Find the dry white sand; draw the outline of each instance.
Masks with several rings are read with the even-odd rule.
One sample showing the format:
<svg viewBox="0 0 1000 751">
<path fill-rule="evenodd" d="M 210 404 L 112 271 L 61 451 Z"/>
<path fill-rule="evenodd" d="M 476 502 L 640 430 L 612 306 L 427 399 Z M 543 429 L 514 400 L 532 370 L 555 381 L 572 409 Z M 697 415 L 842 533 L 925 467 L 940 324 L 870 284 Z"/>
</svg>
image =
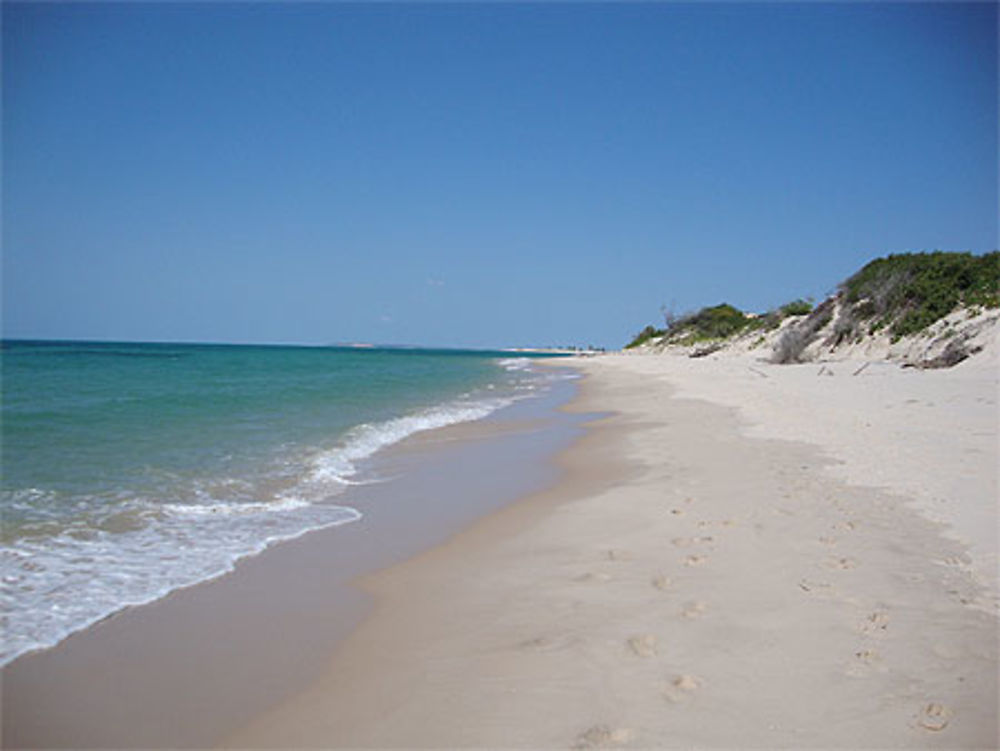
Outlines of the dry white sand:
<svg viewBox="0 0 1000 751">
<path fill-rule="evenodd" d="M 983 587 L 996 581 L 997 475 L 996 371 L 979 366 L 934 373 L 849 365 L 782 367 L 762 365 L 749 359 L 608 356 L 580 362 L 589 377 L 577 409 L 614 411 L 561 459 L 568 473 L 558 487 L 490 517 L 445 545 L 363 582 L 380 600 L 375 615 L 338 648 L 317 684 L 257 719 L 225 743 L 237 747 L 575 747 L 996 748 L 998 621 Z"/>
<path fill-rule="evenodd" d="M 850 359 L 833 362 L 778 366 L 762 362 L 759 355 L 722 356 L 699 359 L 669 355 L 633 358 L 627 369 L 666 382 L 675 389 L 675 396 L 701 399 L 738 408 L 747 425 L 746 435 L 806 442 L 820 447 L 826 456 L 838 462 L 831 472 L 853 484 L 883 488 L 902 497 L 923 515 L 946 524 L 946 533 L 969 545 L 969 561 L 979 579 L 995 587 L 998 576 L 998 481 L 1000 446 L 998 442 L 1000 374 L 994 352 L 988 357 L 973 358 L 953 369 L 922 371 L 879 360 Z"/>
</svg>

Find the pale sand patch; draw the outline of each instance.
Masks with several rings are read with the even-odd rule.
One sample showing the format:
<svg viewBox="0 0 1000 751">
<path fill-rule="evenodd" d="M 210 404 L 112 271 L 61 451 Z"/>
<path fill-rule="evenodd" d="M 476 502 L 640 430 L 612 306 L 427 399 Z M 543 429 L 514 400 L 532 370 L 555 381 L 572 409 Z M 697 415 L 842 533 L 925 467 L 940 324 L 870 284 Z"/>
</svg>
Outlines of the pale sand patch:
<svg viewBox="0 0 1000 751">
<path fill-rule="evenodd" d="M 761 352 L 693 359 L 681 354 L 614 356 L 587 362 L 587 368 L 613 370 L 624 368 L 670 385 L 677 396 L 695 398 L 737 408 L 749 424 L 744 432 L 751 436 L 809 442 L 822 448 L 824 454 L 837 462 L 827 470 L 855 484 L 884 488 L 906 497 L 921 513 L 948 526 L 948 533 L 970 546 L 968 562 L 985 584 L 998 581 L 998 519 L 1000 440 L 998 436 L 1000 377 L 996 345 L 951 369 L 922 371 L 879 360 L 875 351 L 870 360 L 856 359 L 781 366 L 763 362 Z M 995 595 L 990 606 L 996 611 Z"/>
<path fill-rule="evenodd" d="M 898 466 L 871 477 L 853 465 L 852 433 L 877 459 L 918 466 L 924 454 L 883 446 L 893 430 L 923 421 L 873 421 L 864 412 L 880 399 L 861 395 L 853 408 L 849 396 L 864 390 L 859 377 L 803 418 L 801 432 L 836 435 L 824 448 L 846 447 L 840 474 L 814 445 L 748 436 L 735 410 L 672 395 L 671 382 L 711 392 L 685 364 L 675 376 L 673 358 L 607 357 L 581 363 L 589 377 L 579 409 L 616 411 L 561 458 L 568 477 L 555 489 L 496 514 L 435 550 L 364 580 L 379 602 L 375 615 L 342 644 L 315 685 L 265 714 L 225 742 L 231 747 L 491 747 L 498 748 L 821 747 L 854 748 L 895 747 L 988 748 L 997 746 L 997 618 L 970 606 L 982 588 L 961 565 L 965 547 L 896 496 L 844 480 L 876 480 L 902 494 L 919 478 L 892 485 Z M 954 446 L 984 446 L 962 437 L 969 426 L 932 410 L 937 429 L 916 437 L 936 458 L 933 468 L 916 469 L 945 487 L 950 476 L 968 471 L 966 505 L 995 524 L 995 475 Z M 805 376 L 790 370 L 752 383 L 789 381 L 789 399 L 759 397 L 755 409 L 807 410 Z M 933 387 L 866 384 L 897 400 Z M 970 405 L 967 391 L 927 373 L 941 383 L 959 412 Z M 725 369 L 710 361 L 705 374 Z"/>
</svg>

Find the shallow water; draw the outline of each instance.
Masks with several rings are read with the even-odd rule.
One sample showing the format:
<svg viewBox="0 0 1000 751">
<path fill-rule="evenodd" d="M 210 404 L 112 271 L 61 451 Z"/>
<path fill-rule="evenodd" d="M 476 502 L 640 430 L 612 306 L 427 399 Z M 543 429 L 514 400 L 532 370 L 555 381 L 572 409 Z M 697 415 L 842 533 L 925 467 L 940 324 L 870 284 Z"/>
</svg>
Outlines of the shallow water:
<svg viewBox="0 0 1000 751">
<path fill-rule="evenodd" d="M 363 514 L 350 505 L 350 490 L 381 479 L 366 469 L 378 452 L 418 432 L 477 419 L 544 392 L 554 376 L 531 368 L 530 359 L 505 353 L 419 350 L 141 344 L 5 342 L 3 349 L 3 537 L 0 552 L 3 592 L 3 663 L 34 648 L 56 644 L 62 637 L 126 606 L 156 599 L 169 591 L 226 573 L 237 559 L 313 529 L 359 522 Z"/>
</svg>

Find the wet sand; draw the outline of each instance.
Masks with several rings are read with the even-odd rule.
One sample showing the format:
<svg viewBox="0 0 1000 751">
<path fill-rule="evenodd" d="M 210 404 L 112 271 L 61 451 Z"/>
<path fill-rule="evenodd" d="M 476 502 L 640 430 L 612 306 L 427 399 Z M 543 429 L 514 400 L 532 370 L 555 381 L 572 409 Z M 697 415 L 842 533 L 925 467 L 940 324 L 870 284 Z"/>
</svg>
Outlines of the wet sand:
<svg viewBox="0 0 1000 751">
<path fill-rule="evenodd" d="M 989 748 L 997 746 L 997 623 L 991 571 L 974 565 L 956 525 L 928 518 L 906 488 L 924 478 L 977 473 L 946 513 L 996 519 L 996 433 L 987 426 L 971 439 L 957 403 L 984 398 L 996 410 L 995 379 L 933 378 L 941 407 L 921 414 L 938 461 L 872 439 L 872 450 L 900 465 L 865 482 L 865 470 L 842 448 L 856 445 L 846 427 L 868 422 L 877 435 L 891 427 L 864 397 L 837 403 L 848 414 L 819 426 L 829 439 L 810 443 L 792 428 L 810 388 L 820 406 L 833 388 L 813 373 L 753 364 L 777 390 L 768 420 L 753 425 L 745 410 L 701 399 L 678 398 L 678 393 L 747 388 L 747 363 L 672 363 L 669 358 L 613 356 L 580 362 L 588 377 L 576 410 L 612 412 L 560 457 L 564 481 L 479 522 L 444 545 L 361 581 L 377 604 L 371 616 L 334 651 L 311 687 L 260 715 L 224 742 L 227 747 L 542 748 L 782 747 L 787 748 Z M 906 403 L 909 373 L 879 373 L 897 381 L 888 392 Z M 978 534 L 977 560 L 988 560 L 995 537 Z M 952 447 L 970 442 L 980 452 L 971 463 Z M 857 379 L 849 389 L 871 390 L 850 369 L 839 376 Z M 781 401 L 783 378 L 796 397 Z"/>
</svg>

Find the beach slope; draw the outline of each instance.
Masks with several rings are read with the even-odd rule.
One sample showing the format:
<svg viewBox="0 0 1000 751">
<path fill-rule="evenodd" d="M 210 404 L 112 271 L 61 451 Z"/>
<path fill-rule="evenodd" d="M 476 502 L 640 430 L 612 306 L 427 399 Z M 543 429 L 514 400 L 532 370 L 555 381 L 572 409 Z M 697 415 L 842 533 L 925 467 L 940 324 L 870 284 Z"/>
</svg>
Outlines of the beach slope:
<svg viewBox="0 0 1000 751">
<path fill-rule="evenodd" d="M 989 748 L 998 746 L 996 564 L 997 494 L 997 387 L 995 362 L 931 373 L 860 363 L 776 367 L 743 357 L 610 356 L 579 360 L 586 379 L 574 410 L 609 413 L 560 459 L 565 475 L 557 486 L 489 517 L 444 545 L 362 581 L 378 600 L 374 615 L 338 647 L 315 685 L 260 716 L 224 743 L 232 747 L 400 747 L 613 748 L 688 747 Z"/>
</svg>

